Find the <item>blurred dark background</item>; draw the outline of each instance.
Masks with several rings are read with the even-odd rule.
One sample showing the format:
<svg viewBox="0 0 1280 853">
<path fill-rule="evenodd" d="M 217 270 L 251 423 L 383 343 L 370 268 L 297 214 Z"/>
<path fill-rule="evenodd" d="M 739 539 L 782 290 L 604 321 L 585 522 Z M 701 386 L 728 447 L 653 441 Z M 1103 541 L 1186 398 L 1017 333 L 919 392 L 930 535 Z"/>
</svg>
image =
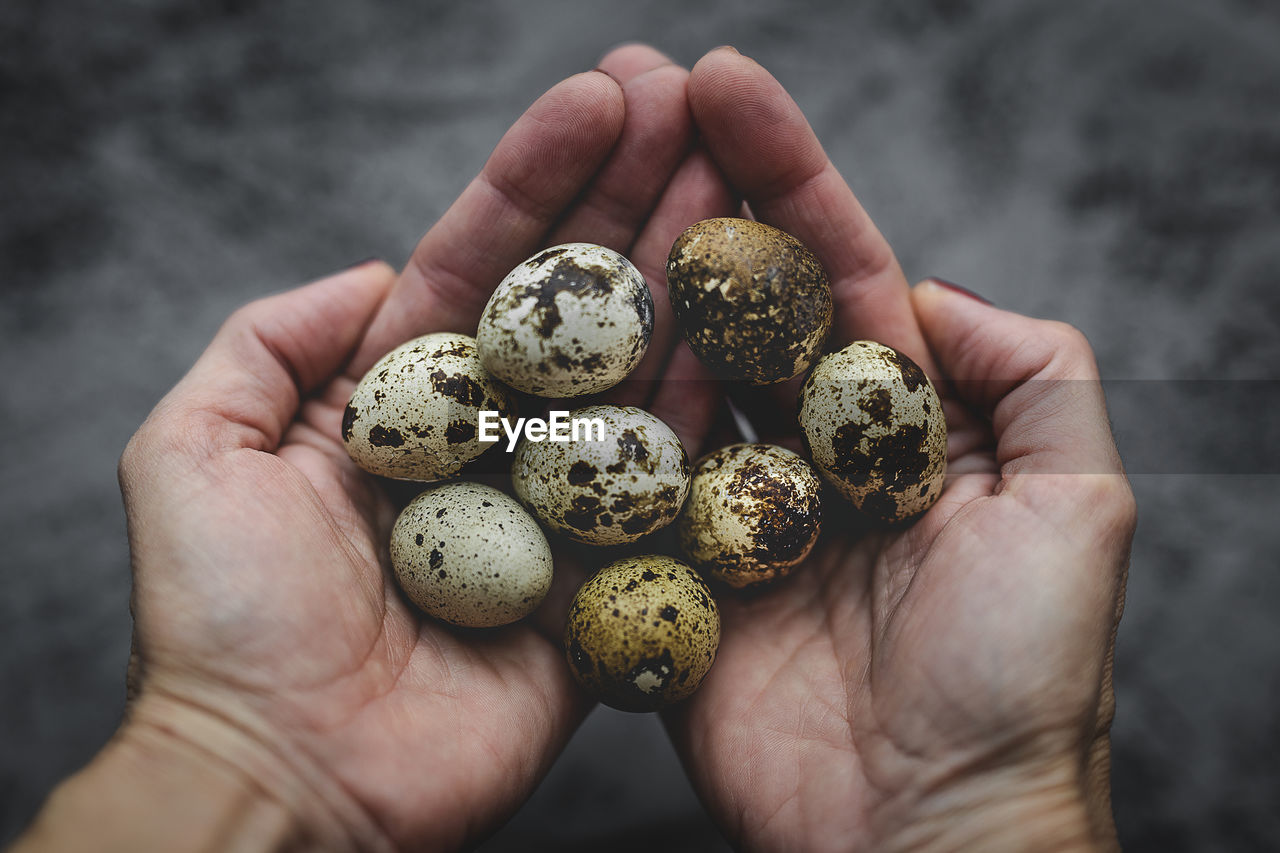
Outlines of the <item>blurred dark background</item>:
<svg viewBox="0 0 1280 853">
<path fill-rule="evenodd" d="M 127 437 L 237 304 L 374 255 L 397 264 L 479 167 L 506 126 L 543 90 L 625 40 L 647 40 L 688 65 L 713 45 L 732 43 L 770 68 L 803 106 L 829 152 L 897 250 L 910 278 L 938 275 L 967 285 L 1008 309 L 1070 321 L 1089 334 L 1112 386 L 1112 416 L 1137 489 L 1141 516 L 1118 652 L 1113 802 L 1128 850 L 1254 850 L 1280 845 L 1280 601 L 1276 381 L 1280 351 L 1280 6 L 1269 0 L 1062 3 L 1045 0 L 896 2 L 564 2 L 380 3 L 139 0 L 8 2 L 0 6 L 0 415 L 0 530 L 4 569 L 0 609 L 0 842 L 20 830 L 54 782 L 89 759 L 119 721 L 129 639 L 128 558 L 113 468 Z M 533 800 L 485 850 L 531 847 L 719 849 L 655 719 L 598 711 L 587 722 Z"/>
</svg>

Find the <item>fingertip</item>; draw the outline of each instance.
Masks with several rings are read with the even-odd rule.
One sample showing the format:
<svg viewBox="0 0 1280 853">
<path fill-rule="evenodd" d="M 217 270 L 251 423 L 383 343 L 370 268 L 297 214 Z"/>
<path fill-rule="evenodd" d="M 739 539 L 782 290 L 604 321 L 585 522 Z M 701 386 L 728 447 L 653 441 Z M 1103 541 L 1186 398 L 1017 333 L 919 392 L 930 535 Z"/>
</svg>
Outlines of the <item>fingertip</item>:
<svg viewBox="0 0 1280 853">
<path fill-rule="evenodd" d="M 780 85 L 765 68 L 729 45 L 725 45 L 706 52 L 691 69 L 691 75 L 697 80 L 699 96 L 714 97 L 727 85 L 735 91 L 745 85 L 751 85 L 771 81 L 781 89 Z"/>
<path fill-rule="evenodd" d="M 620 132 L 624 105 L 622 85 L 609 74 L 597 68 L 591 71 L 578 73 L 568 78 L 547 92 L 540 100 L 559 97 L 581 98 L 579 102 L 570 101 L 570 105 L 579 108 L 595 109 L 611 116 L 616 114 L 617 126 Z"/>
<path fill-rule="evenodd" d="M 825 152 L 793 98 L 767 69 L 735 52 L 716 50 L 703 57 L 691 72 L 686 88 L 690 110 L 706 144 L 732 184 L 751 202 L 768 222 L 767 209 L 773 201 L 808 184 L 831 166 Z"/>
<path fill-rule="evenodd" d="M 732 45 L 726 44 L 715 47 L 706 53 L 695 63 L 694 68 L 701 67 L 704 73 L 710 69 L 719 67 L 726 63 L 731 65 L 747 59 L 737 48 Z"/>
<path fill-rule="evenodd" d="M 930 277 L 920 281 L 911 288 L 911 299 L 923 324 L 936 318 L 943 309 L 947 315 L 959 311 L 970 311 L 983 308 L 994 309 L 993 303 L 970 290 L 934 277 Z"/>
<path fill-rule="evenodd" d="M 367 281 L 394 281 L 398 274 L 397 270 L 381 258 L 372 257 L 331 274 L 324 279 L 337 279 Z"/>
<path fill-rule="evenodd" d="M 988 306 L 995 306 L 993 301 L 969 288 L 943 278 L 933 276 L 923 280 L 920 284 L 927 282 L 931 286 L 967 297 Z"/>
<path fill-rule="evenodd" d="M 372 314 L 392 290 L 399 276 L 399 272 L 387 262 L 377 258 L 371 258 L 314 280 L 296 292 L 313 294 L 321 301 L 331 304 L 336 315 L 355 315 L 371 319 Z M 276 294 L 272 299 L 284 299 L 288 293 Z"/>
</svg>

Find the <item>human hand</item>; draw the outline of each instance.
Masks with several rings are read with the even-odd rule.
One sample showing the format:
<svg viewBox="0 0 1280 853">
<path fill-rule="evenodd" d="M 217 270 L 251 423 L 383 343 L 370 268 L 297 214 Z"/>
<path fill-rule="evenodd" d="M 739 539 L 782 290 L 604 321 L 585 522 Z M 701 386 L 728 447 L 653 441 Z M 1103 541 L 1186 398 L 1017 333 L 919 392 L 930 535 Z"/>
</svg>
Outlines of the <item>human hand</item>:
<svg viewBox="0 0 1280 853">
<path fill-rule="evenodd" d="M 134 775 L 85 772 L 100 782 L 89 798 L 84 780 L 50 802 L 99 810 L 104 792 L 174 778 L 135 830 L 144 834 L 180 810 L 172 791 L 195 779 L 217 779 L 244 841 L 264 846 L 286 838 L 325 848 L 454 848 L 483 838 L 530 793 L 589 706 L 572 681 L 559 646 L 567 594 L 554 592 L 535 619 L 487 633 L 459 631 L 420 617 L 390 581 L 385 545 L 396 508 L 380 487 L 349 460 L 340 441 L 341 413 L 358 377 L 382 354 L 407 338 L 441 329 L 473 333 L 487 296 L 510 268 L 547 244 L 576 240 L 599 242 L 628 254 L 647 276 L 659 279 L 670 242 L 692 221 L 736 208 L 706 157 L 694 150 L 685 91 L 687 72 L 649 48 L 628 46 L 604 58 L 601 72 L 577 75 L 552 88 L 508 131 L 479 176 L 422 240 L 399 280 L 384 264 L 367 264 L 313 285 L 251 304 L 231 317 L 190 373 L 159 405 L 131 442 L 120 464 L 134 567 L 135 651 L 128 722 L 105 757 Z M 653 397 L 673 344 L 668 305 L 656 304 L 660 327 L 636 382 L 623 392 L 661 412 L 665 403 Z M 217 838 L 219 812 L 210 796 L 202 818 L 183 817 L 181 839 L 189 845 Z M 36 831 L 69 826 L 51 817 L 36 824 Z"/>
<path fill-rule="evenodd" d="M 824 153 L 793 101 L 763 68 L 730 50 L 716 50 L 695 65 L 688 85 L 691 110 L 709 153 L 758 218 L 794 234 L 820 257 L 832 278 L 837 344 L 870 337 L 905 351 L 932 376 L 943 399 L 949 427 L 949 481 L 939 502 L 905 531 L 873 532 L 850 521 L 847 508 L 829 500 L 820 545 L 793 577 L 755 594 L 721 597 L 722 639 L 716 663 L 695 696 L 667 714 L 668 726 L 697 790 L 730 839 L 747 849 L 1038 849 L 1115 844 L 1108 791 L 1112 655 L 1135 507 L 1111 437 L 1092 354 L 1082 335 L 1067 327 L 1003 312 L 933 282 L 910 289 L 890 250 Z M 750 416 L 776 421 L 769 411 L 793 411 L 794 385 L 767 395 Z"/>
</svg>

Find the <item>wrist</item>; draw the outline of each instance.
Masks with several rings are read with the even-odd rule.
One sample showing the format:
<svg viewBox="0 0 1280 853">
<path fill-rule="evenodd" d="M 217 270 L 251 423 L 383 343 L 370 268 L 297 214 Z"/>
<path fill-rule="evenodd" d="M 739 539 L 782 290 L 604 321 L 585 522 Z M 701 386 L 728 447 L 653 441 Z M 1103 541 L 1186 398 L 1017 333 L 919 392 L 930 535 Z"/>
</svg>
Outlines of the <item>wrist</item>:
<svg viewBox="0 0 1280 853">
<path fill-rule="evenodd" d="M 71 849 L 201 851 L 233 848 L 249 851 L 287 850 L 299 846 L 304 836 L 294 815 L 281 801 L 225 759 L 162 728 L 131 722 L 121 729 L 87 766 L 64 781 L 52 793 L 14 851 L 67 850 Z"/>
<path fill-rule="evenodd" d="M 1011 851 L 1093 851 L 1116 849 L 1108 803 L 1105 819 L 1096 813 L 1098 804 L 1091 803 L 1077 767 L 1065 760 L 1003 766 L 937 780 L 885 804 L 878 821 L 879 849 L 890 851 L 952 851 L 956 850 Z"/>
<path fill-rule="evenodd" d="M 360 839 L 326 802 L 322 785 L 298 771 L 296 764 L 243 726 L 198 707 L 171 698 L 145 694 L 131 706 L 127 722 L 91 763 L 55 789 L 14 851 L 81 849 L 193 851 L 218 850 L 274 851 L 300 848 L 348 849 L 381 847 L 371 836 Z"/>
</svg>

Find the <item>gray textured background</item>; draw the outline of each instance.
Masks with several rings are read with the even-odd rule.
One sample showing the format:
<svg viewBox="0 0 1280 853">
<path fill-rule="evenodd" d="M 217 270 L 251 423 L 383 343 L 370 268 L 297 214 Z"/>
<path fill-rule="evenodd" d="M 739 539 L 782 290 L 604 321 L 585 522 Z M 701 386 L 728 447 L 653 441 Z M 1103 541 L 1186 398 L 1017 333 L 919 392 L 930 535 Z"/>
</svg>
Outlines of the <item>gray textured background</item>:
<svg viewBox="0 0 1280 853">
<path fill-rule="evenodd" d="M 1272 2 L 897 2 L 519 3 L 176 2 L 8 2 L 0 6 L 0 355 L 7 378 L 0 393 L 0 535 L 4 556 L 0 661 L 0 840 L 17 832 L 55 780 L 86 761 L 115 727 L 129 636 L 127 556 L 113 470 L 119 450 L 153 403 L 184 371 L 227 313 L 244 301 L 376 254 L 397 264 L 477 169 L 503 130 L 538 93 L 624 39 L 649 40 L 685 63 L 728 41 L 767 65 L 796 96 L 834 159 L 892 242 L 911 278 L 936 274 L 968 285 L 1007 308 L 1071 321 L 1089 334 L 1113 386 L 1113 414 L 1142 512 L 1117 663 L 1119 714 L 1115 732 L 1115 809 L 1130 850 L 1264 849 L 1280 843 L 1280 619 L 1276 382 L 1280 349 L 1280 6 Z M 533 800 L 486 849 L 517 850 L 534 840 L 587 850 L 609 838 L 622 850 L 679 838 L 688 850 L 718 844 L 653 718 L 596 712 Z"/>
</svg>

